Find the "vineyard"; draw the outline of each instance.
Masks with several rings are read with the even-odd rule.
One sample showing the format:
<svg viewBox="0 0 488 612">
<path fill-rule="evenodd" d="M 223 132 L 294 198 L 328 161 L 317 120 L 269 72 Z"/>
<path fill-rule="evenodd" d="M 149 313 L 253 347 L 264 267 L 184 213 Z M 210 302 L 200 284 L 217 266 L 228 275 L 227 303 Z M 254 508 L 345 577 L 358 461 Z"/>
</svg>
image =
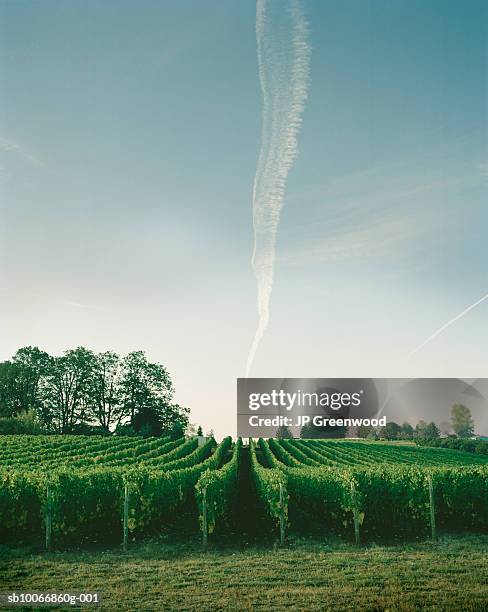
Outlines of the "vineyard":
<svg viewBox="0 0 488 612">
<path fill-rule="evenodd" d="M 224 477 L 219 480 L 232 482 L 236 474 L 237 454 L 241 445 L 234 445 L 233 452 L 231 438 L 225 438 L 218 446 L 212 437 L 199 446 L 198 438 L 171 440 L 167 438 L 102 438 L 78 436 L 4 436 L 0 457 L 0 541 L 35 539 L 45 532 L 46 546 L 50 546 L 52 538 L 55 542 L 79 544 L 85 541 L 126 541 L 145 535 L 171 529 L 177 519 L 198 524 L 195 488 L 201 478 L 206 477 L 210 499 L 218 487 L 208 474 L 215 471 Z"/>
<path fill-rule="evenodd" d="M 288 533 L 334 534 L 355 542 L 382 539 L 400 539 L 431 536 L 435 538 L 438 530 L 488 532 L 488 456 L 448 449 L 348 440 L 261 440 L 244 445 L 240 439 L 234 445 L 230 437 L 217 444 L 214 439 L 191 438 L 187 439 L 77 436 L 3 436 L 0 451 L 0 541 L 45 540 L 46 548 L 56 544 L 78 545 L 87 542 L 123 542 L 125 546 L 148 535 L 202 533 L 204 546 L 215 532 L 239 529 L 239 516 L 256 525 L 263 515 L 267 528 L 284 542 Z"/>
<path fill-rule="evenodd" d="M 488 531 L 488 461 L 486 456 L 445 449 L 355 441 L 297 440 L 261 440 L 251 445 L 253 471 L 260 495 L 270 517 L 279 528 L 282 542 L 286 525 L 294 529 L 314 529 L 319 532 L 332 532 L 355 541 L 386 538 L 395 539 L 430 535 L 435 538 L 438 530 Z"/>
</svg>

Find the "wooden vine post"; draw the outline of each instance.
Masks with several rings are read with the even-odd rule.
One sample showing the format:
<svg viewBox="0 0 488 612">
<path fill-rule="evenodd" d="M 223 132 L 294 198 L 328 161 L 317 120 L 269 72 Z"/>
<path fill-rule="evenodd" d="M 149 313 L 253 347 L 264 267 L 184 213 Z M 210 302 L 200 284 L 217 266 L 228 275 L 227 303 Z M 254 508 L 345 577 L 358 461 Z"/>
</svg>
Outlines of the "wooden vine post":
<svg viewBox="0 0 488 612">
<path fill-rule="evenodd" d="M 433 484 L 432 475 L 429 473 L 427 476 L 428 487 L 429 493 L 430 519 L 431 527 L 431 536 L 434 541 L 437 539 L 436 527 L 435 508 L 434 488 Z"/>
<path fill-rule="evenodd" d="M 207 487 L 205 486 L 202 490 L 202 545 L 204 550 L 208 549 L 207 548 L 208 540 L 208 528 L 207 505 Z"/>
<path fill-rule="evenodd" d="M 52 524 L 52 495 L 51 486 L 49 482 L 47 482 L 46 489 L 46 505 L 45 528 L 45 546 L 46 550 L 50 550 L 51 546 Z"/>
<path fill-rule="evenodd" d="M 353 515 L 354 528 L 355 540 L 355 544 L 358 545 L 360 544 L 360 529 L 359 512 L 357 503 L 357 499 L 356 488 L 354 480 L 351 480 L 350 486 L 351 492 L 351 500 Z"/>
<path fill-rule="evenodd" d="M 128 526 L 129 504 L 129 486 L 126 480 L 124 488 L 124 493 L 123 516 L 123 550 L 126 551 L 128 542 Z"/>
<path fill-rule="evenodd" d="M 283 546 L 285 542 L 285 504 L 283 487 L 283 483 L 281 481 L 279 484 L 279 491 L 280 511 L 280 515 L 279 517 L 280 521 L 280 545 Z"/>
</svg>

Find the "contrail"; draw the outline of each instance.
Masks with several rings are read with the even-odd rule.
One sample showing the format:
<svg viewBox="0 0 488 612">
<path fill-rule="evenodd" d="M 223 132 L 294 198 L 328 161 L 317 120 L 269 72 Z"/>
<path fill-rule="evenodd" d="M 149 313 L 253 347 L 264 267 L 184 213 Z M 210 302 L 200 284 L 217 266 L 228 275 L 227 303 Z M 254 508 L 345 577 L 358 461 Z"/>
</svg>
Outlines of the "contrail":
<svg viewBox="0 0 488 612">
<path fill-rule="evenodd" d="M 284 1 L 256 0 L 256 29 L 258 69 L 263 101 L 261 146 L 253 188 L 253 211 L 254 245 L 252 264 L 257 283 L 259 321 L 247 360 L 246 373 L 248 377 L 259 344 L 269 320 L 269 304 L 273 284 L 276 238 L 289 170 L 297 155 L 297 140 L 308 90 L 311 48 L 308 39 L 308 26 L 299 0 Z"/>
<path fill-rule="evenodd" d="M 487 299 L 488 299 L 488 293 L 481 298 L 466 308 L 459 314 L 453 318 L 443 325 L 431 335 L 423 342 L 419 346 L 409 353 L 409 357 L 414 355 L 419 351 L 432 340 L 440 334 L 446 329 L 469 312 Z"/>
</svg>

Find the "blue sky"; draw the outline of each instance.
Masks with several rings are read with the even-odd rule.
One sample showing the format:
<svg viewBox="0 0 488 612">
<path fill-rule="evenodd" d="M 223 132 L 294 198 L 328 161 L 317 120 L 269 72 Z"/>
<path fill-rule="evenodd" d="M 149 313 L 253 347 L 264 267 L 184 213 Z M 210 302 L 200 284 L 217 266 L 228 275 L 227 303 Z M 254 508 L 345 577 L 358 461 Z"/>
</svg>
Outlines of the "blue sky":
<svg viewBox="0 0 488 612">
<path fill-rule="evenodd" d="M 166 365 L 174 377 L 178 400 L 192 408 L 192 420 L 223 435 L 235 428 L 235 378 L 242 374 L 256 323 L 256 287 L 250 263 L 253 246 L 251 192 L 260 144 L 261 98 L 257 71 L 254 3 L 237 1 L 94 2 L 0 1 L 0 264 L 2 271 L 1 359 L 9 357 L 20 345 L 37 344 L 55 353 L 81 343 L 96 350 L 141 348 Z M 299 139 L 299 155 L 290 173 L 278 237 L 270 324 L 254 361 L 254 376 L 484 376 L 486 363 L 488 302 L 479 306 L 409 360 L 406 355 L 437 328 L 488 291 L 485 269 L 488 179 L 488 6 L 485 1 L 303 1 L 312 47 L 310 86 Z"/>
</svg>

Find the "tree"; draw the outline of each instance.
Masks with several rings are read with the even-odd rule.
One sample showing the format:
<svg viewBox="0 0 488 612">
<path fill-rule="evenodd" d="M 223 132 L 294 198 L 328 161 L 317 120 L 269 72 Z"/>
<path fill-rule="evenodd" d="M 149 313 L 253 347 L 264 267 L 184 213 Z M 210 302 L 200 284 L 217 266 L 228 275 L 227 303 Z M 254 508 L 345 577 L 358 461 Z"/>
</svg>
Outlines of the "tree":
<svg viewBox="0 0 488 612">
<path fill-rule="evenodd" d="M 28 346 L 18 350 L 14 356 L 12 362 L 18 367 L 18 383 L 17 388 L 19 411 L 25 411 L 29 409 L 39 410 L 41 401 L 41 389 L 42 381 L 49 373 L 52 367 L 53 360 L 51 356 L 37 347 Z"/>
<path fill-rule="evenodd" d="M 160 364 L 148 362 L 144 352 L 138 351 L 127 354 L 122 363 L 121 391 L 123 408 L 121 413 L 130 419 L 130 423 L 136 431 L 148 435 L 170 435 L 175 438 L 184 435 L 189 421 L 188 417 L 189 409 L 172 402 L 174 391 L 171 379 L 165 367 Z"/>
<path fill-rule="evenodd" d="M 45 433 L 40 424 L 33 410 L 27 410 L 29 411 L 22 412 L 15 416 L 9 417 L 4 417 L 0 418 L 0 434 L 6 435 L 15 434 L 33 435 Z"/>
<path fill-rule="evenodd" d="M 409 440 L 413 439 L 414 435 L 414 430 L 412 426 L 408 422 L 404 422 L 401 427 L 400 437 L 403 439 Z"/>
<path fill-rule="evenodd" d="M 347 432 L 347 427 L 343 426 L 334 426 L 336 427 L 328 426 L 315 426 L 311 423 L 307 425 L 303 425 L 300 431 L 300 438 L 307 439 L 329 439 L 344 438 Z"/>
<path fill-rule="evenodd" d="M 417 423 L 415 430 L 414 437 L 419 440 L 426 440 L 439 437 L 440 433 L 437 425 L 433 422 L 428 423 L 422 420 Z"/>
<path fill-rule="evenodd" d="M 196 435 L 199 436 L 203 436 L 203 430 L 201 426 L 198 426 L 197 432 Z"/>
<path fill-rule="evenodd" d="M 131 422 L 131 424 L 135 431 L 141 435 L 146 436 L 162 436 L 162 426 L 157 413 L 152 406 L 148 405 L 141 408 L 135 415 Z"/>
<path fill-rule="evenodd" d="M 446 436 L 448 436 L 452 434 L 453 430 L 451 423 L 450 423 L 446 421 L 442 421 L 439 425 L 439 430 L 441 435 Z"/>
<path fill-rule="evenodd" d="M 53 359 L 45 352 L 36 347 L 28 347 L 20 348 L 11 360 L 0 363 L 0 416 L 13 416 L 31 409 L 39 412 L 40 406 L 40 390 L 42 378 L 47 375 Z"/>
<path fill-rule="evenodd" d="M 424 433 L 425 429 L 427 425 L 426 421 L 422 420 L 421 420 L 416 424 L 414 432 L 414 438 L 417 439 L 421 439 L 425 438 Z"/>
<path fill-rule="evenodd" d="M 11 361 L 5 361 L 0 364 L 0 416 L 5 418 L 15 416 L 21 408 L 21 404 L 18 391 L 19 366 Z"/>
<path fill-rule="evenodd" d="M 312 439 L 315 437 L 314 426 L 310 424 L 305 424 L 307 425 L 303 425 L 300 431 L 300 438 L 305 439 Z"/>
<path fill-rule="evenodd" d="M 183 437 L 188 427 L 190 408 L 181 406 L 176 403 L 171 404 L 161 405 L 158 411 L 159 420 L 161 424 L 161 431 L 162 435 L 169 435 L 173 438 Z"/>
<path fill-rule="evenodd" d="M 371 435 L 373 431 L 373 427 L 369 425 L 360 425 L 358 428 L 357 432 L 357 436 L 360 438 L 364 438 L 365 439 L 371 436 Z"/>
<path fill-rule="evenodd" d="M 42 386 L 42 393 L 43 399 L 41 409 L 42 421 L 57 433 L 71 433 L 75 423 L 85 423 L 88 417 L 90 402 L 90 385 L 93 380 L 96 367 L 96 358 L 93 352 L 83 347 L 79 347 L 75 349 L 65 351 L 63 356 L 54 358 L 52 367 Z"/>
<path fill-rule="evenodd" d="M 451 409 L 451 421 L 453 429 L 457 436 L 461 438 L 468 438 L 474 436 L 474 423 L 470 409 L 462 404 L 454 404 Z"/>
<path fill-rule="evenodd" d="M 149 363 L 143 351 L 135 351 L 128 354 L 122 361 L 122 371 L 121 384 L 122 402 L 124 406 L 124 412 L 132 422 L 137 413 L 148 406 L 156 408 L 155 404 L 159 404 L 159 407 L 170 404 L 174 391 L 171 380 L 167 371 L 162 365 Z"/>
<path fill-rule="evenodd" d="M 290 430 L 287 426 L 281 425 L 278 429 L 276 433 L 276 438 L 281 439 L 293 439 L 293 435 Z"/>
<path fill-rule="evenodd" d="M 429 422 L 424 430 L 424 434 L 426 438 L 431 439 L 435 438 L 439 438 L 440 436 L 439 428 L 437 426 L 434 422 Z"/>
<path fill-rule="evenodd" d="M 118 433 L 130 431 L 147 435 L 163 435 L 182 436 L 187 429 L 189 409 L 173 403 L 174 389 L 168 372 L 161 364 L 149 362 L 143 351 L 134 351 L 122 359 L 115 353 L 108 351 L 97 354 L 83 347 L 66 351 L 61 357 L 53 357 L 36 347 L 25 347 L 16 352 L 12 360 L 0 363 L 0 417 L 11 418 L 31 409 L 50 433 L 109 433 L 116 429 Z"/>
<path fill-rule="evenodd" d="M 380 437 L 389 440 L 394 440 L 398 439 L 399 435 L 401 432 L 401 428 L 396 422 L 390 422 L 380 429 Z"/>
<path fill-rule="evenodd" d="M 123 417 L 128 415 L 122 403 L 120 383 L 121 379 L 121 359 L 116 353 L 108 351 L 96 355 L 93 371 L 93 375 L 89 385 L 89 415 L 103 428 L 108 432 L 115 423 L 120 422 Z"/>
</svg>

